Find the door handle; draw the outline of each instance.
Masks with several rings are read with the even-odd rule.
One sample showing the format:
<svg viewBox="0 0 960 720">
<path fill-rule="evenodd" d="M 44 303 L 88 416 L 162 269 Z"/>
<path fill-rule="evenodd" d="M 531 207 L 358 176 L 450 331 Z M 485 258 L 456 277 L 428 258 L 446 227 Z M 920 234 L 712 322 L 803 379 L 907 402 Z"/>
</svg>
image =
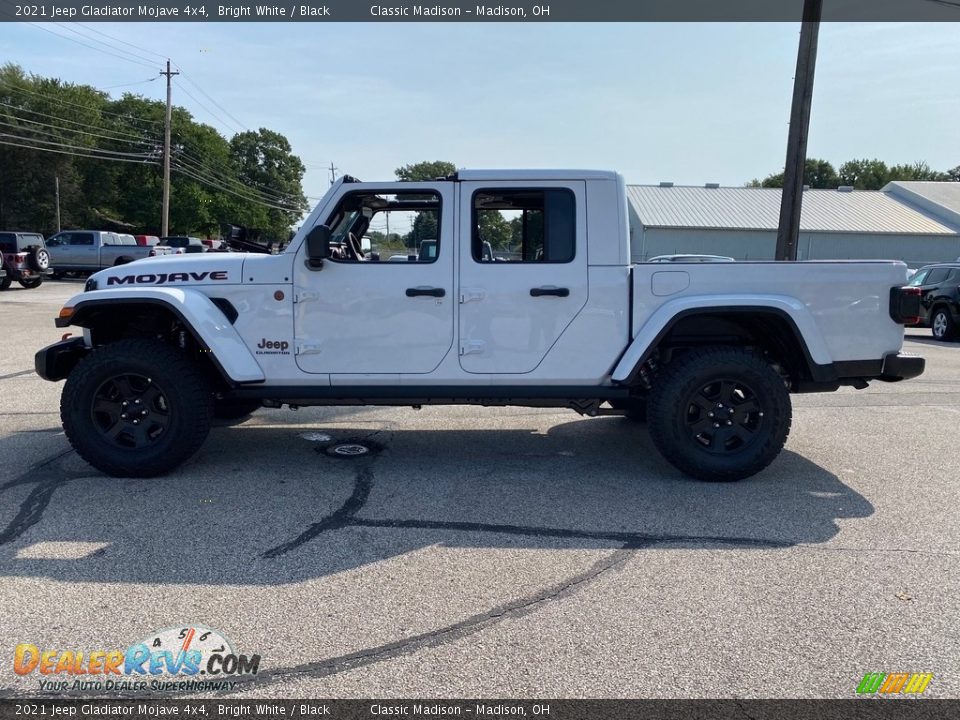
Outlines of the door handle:
<svg viewBox="0 0 960 720">
<path fill-rule="evenodd" d="M 440 298 L 445 296 L 445 289 L 441 288 L 423 287 L 419 287 L 415 288 L 408 288 L 405 293 L 407 297 L 428 296 Z"/>
<path fill-rule="evenodd" d="M 570 293 L 569 288 L 553 287 L 530 288 L 530 295 L 533 297 L 551 296 L 562 297 L 568 297 Z"/>
</svg>

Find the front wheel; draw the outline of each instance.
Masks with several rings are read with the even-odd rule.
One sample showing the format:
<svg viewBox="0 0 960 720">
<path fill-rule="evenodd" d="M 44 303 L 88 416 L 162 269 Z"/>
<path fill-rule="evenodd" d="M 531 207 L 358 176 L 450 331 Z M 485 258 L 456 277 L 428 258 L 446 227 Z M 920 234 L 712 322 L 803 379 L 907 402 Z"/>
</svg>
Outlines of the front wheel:
<svg viewBox="0 0 960 720">
<path fill-rule="evenodd" d="M 97 469 L 116 477 L 152 477 L 169 472 L 196 452 L 209 433 L 213 409 L 213 399 L 208 383 L 195 363 L 171 346 L 156 340 L 132 339 L 116 342 L 94 350 L 82 360 L 68 377 L 61 397 L 61 417 L 67 438 L 81 457 Z"/>
<path fill-rule="evenodd" d="M 43 282 L 43 278 L 41 277 L 31 279 L 27 280 L 18 280 L 19 284 L 24 288 L 29 289 L 33 289 L 39 287 Z"/>
<path fill-rule="evenodd" d="M 716 347 L 689 351 L 661 368 L 651 392 L 648 413 L 651 438 L 658 449 L 671 464 L 694 478 L 710 481 L 735 481 L 754 475 L 772 462 L 785 444 L 791 425 L 791 402 L 784 380 L 761 353 L 737 348 Z"/>
</svg>

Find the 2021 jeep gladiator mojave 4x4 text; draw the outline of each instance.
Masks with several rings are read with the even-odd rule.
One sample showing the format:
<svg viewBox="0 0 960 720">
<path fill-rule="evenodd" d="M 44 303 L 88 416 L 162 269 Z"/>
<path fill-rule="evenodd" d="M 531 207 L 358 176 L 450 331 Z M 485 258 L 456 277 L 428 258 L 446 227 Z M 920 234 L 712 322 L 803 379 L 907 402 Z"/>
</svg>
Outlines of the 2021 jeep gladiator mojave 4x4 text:
<svg viewBox="0 0 960 720">
<path fill-rule="evenodd" d="M 363 183 L 347 176 L 335 182 L 282 254 L 201 254 L 173 259 L 155 258 L 101 271 L 59 311 L 58 327 L 83 327 L 83 335 L 48 346 L 36 355 L 37 373 L 51 381 L 66 379 L 60 408 L 66 435 L 83 459 L 110 475 L 144 477 L 168 472 L 199 449 L 215 416 L 241 418 L 262 406 L 471 404 L 567 407 L 586 415 L 623 414 L 647 420 L 654 443 L 669 461 L 688 475 L 709 480 L 734 480 L 753 475 L 774 460 L 786 441 L 791 422 L 790 392 L 832 391 L 843 385 L 865 388 L 869 380 L 899 381 L 922 373 L 924 359 L 902 354 L 903 325 L 919 315 L 919 293 L 906 285 L 906 266 L 892 261 L 631 264 L 625 185 L 618 173 L 595 171 L 462 171 L 435 182 Z M 434 251 L 401 263 L 368 258 L 359 239 L 393 213 L 393 226 L 436 243 Z"/>
</svg>

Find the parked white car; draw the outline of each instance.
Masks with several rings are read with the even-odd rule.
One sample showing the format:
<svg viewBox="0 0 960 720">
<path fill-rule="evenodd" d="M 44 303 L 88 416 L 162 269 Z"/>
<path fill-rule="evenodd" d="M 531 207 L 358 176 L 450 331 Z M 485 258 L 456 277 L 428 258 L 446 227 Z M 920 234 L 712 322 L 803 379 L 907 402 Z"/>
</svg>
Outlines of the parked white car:
<svg viewBox="0 0 960 720">
<path fill-rule="evenodd" d="M 347 177 L 334 183 L 281 255 L 200 253 L 100 271 L 60 311 L 56 325 L 83 327 L 83 334 L 37 352 L 36 372 L 50 381 L 66 378 L 60 412 L 67 438 L 85 460 L 110 475 L 146 477 L 168 472 L 197 451 L 216 415 L 236 417 L 265 406 L 474 404 L 566 407 L 589 416 L 615 413 L 647 418 L 653 443 L 672 464 L 694 478 L 727 481 L 751 476 L 775 460 L 791 427 L 791 393 L 828 392 L 845 385 L 863 389 L 871 380 L 898 381 L 920 375 L 925 360 L 901 353 L 905 325 L 919 316 L 919 289 L 906 287 L 906 266 L 896 261 L 750 263 L 631 263 L 625 184 L 617 173 L 596 171 L 461 171 L 455 177 L 429 182 L 359 182 Z M 363 252 L 359 239 L 385 213 L 403 209 L 437 230 L 433 251 L 406 262 L 375 262 Z M 503 220 L 513 226 L 510 256 L 493 258 L 484 245 Z M 344 247 L 350 252 L 335 258 L 331 250 Z"/>
</svg>

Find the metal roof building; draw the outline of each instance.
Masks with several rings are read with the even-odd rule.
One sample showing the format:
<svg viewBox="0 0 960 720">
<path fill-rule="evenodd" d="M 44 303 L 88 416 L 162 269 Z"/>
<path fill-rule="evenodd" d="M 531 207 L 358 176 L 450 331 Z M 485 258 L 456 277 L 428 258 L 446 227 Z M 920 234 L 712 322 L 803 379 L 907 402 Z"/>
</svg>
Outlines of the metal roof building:
<svg viewBox="0 0 960 720">
<path fill-rule="evenodd" d="M 828 190 L 808 190 L 804 192 L 798 259 L 901 259 L 912 267 L 960 257 L 960 183 L 920 182 L 891 182 L 880 191 Z M 780 189 L 707 186 L 676 186 L 665 182 L 658 185 L 628 185 L 632 256 L 636 262 L 661 254 L 692 253 L 727 255 L 740 259 L 774 259 L 781 195 Z"/>
</svg>

